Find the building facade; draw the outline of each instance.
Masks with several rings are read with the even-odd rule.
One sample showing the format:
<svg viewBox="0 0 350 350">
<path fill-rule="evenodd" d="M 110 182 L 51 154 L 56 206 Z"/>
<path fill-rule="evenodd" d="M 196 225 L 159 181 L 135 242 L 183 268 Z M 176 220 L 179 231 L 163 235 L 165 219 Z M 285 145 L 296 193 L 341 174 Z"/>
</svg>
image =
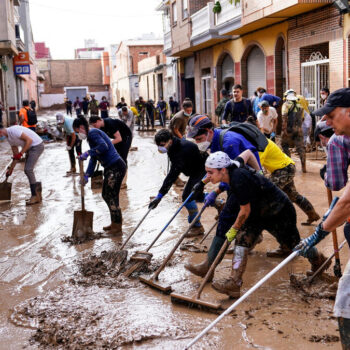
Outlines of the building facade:
<svg viewBox="0 0 350 350">
<path fill-rule="evenodd" d="M 180 102 L 186 97 L 191 98 L 195 104 L 197 112 L 212 115 L 219 100 L 219 92 L 221 88 L 231 89 L 234 84 L 242 84 L 245 97 L 251 97 L 258 87 L 264 87 L 270 93 L 282 97 L 286 88 L 292 88 L 307 98 L 311 109 L 317 108 L 320 104 L 319 95 L 321 87 L 328 87 L 331 91 L 349 85 L 350 79 L 349 59 L 350 15 L 340 13 L 333 1 L 301 0 L 244 0 L 238 1 L 220 0 L 220 10 L 213 1 L 199 0 L 192 1 L 184 0 L 163 0 L 157 9 L 163 13 L 164 33 L 164 53 L 177 61 L 178 94 Z"/>
</svg>

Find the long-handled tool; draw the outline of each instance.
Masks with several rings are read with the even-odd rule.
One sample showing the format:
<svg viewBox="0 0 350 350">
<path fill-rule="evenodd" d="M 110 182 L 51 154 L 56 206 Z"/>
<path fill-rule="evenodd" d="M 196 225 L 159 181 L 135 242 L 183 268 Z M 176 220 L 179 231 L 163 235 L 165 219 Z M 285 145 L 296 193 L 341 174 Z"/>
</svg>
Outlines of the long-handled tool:
<svg viewBox="0 0 350 350">
<path fill-rule="evenodd" d="M 336 251 L 333 252 L 333 254 L 316 270 L 314 274 L 307 279 L 307 283 L 311 284 L 314 279 L 319 273 L 323 271 L 324 268 L 327 264 L 336 254 L 338 252 L 339 255 L 339 252 L 343 247 L 346 243 L 348 241 L 344 240 L 339 247 L 336 253 Z M 337 275 L 336 277 L 338 277 Z"/>
<path fill-rule="evenodd" d="M 204 236 L 200 242 L 198 243 L 201 244 L 202 244 L 209 235 L 217 225 L 218 224 L 218 220 L 216 220 L 212 226 Z"/>
<path fill-rule="evenodd" d="M 135 262 L 135 264 L 131 266 L 128 270 L 124 272 L 124 276 L 128 277 L 134 272 L 140 268 L 146 263 L 149 264 L 153 255 L 149 251 L 174 219 L 182 209 L 188 202 L 192 197 L 194 193 L 193 191 L 192 191 L 185 201 L 182 204 L 171 218 L 156 237 L 152 242 L 147 248 L 145 251 L 139 251 L 134 254 L 130 259 L 130 260 Z"/>
<path fill-rule="evenodd" d="M 339 278 L 342 276 L 340 261 L 338 245 L 338 242 L 336 229 L 332 231 L 332 233 L 333 245 L 335 258 L 334 271 L 334 275 Z M 328 187 L 327 190 L 328 204 L 331 205 L 333 199 L 332 192 Z"/>
<path fill-rule="evenodd" d="M 10 201 L 11 199 L 11 195 L 12 183 L 9 183 L 8 181 L 8 177 L 10 177 L 6 175 L 5 181 L 1 183 L 0 184 L 0 200 L 3 201 Z M 1 179 L 8 170 L 11 174 L 17 162 L 16 160 L 12 160 L 6 167 L 5 170 L 1 173 L 0 178 Z"/>
<path fill-rule="evenodd" d="M 175 252 L 187 235 L 188 233 L 195 224 L 207 206 L 204 204 L 202 208 L 196 216 L 192 221 L 185 233 L 183 233 L 171 251 L 168 255 L 164 260 L 162 264 L 153 275 L 150 279 L 145 279 L 147 278 L 139 277 L 140 281 L 147 284 L 153 288 L 157 289 L 166 294 L 170 294 L 172 290 L 171 286 L 165 286 L 165 287 L 157 283 L 155 283 L 155 280 L 158 280 L 159 275 L 161 271 L 165 268 L 166 265 L 172 257 Z"/>
<path fill-rule="evenodd" d="M 83 161 L 79 160 L 80 175 L 81 189 L 81 199 L 82 211 L 74 211 L 74 219 L 72 232 L 72 236 L 74 240 L 82 242 L 85 241 L 88 235 L 93 233 L 93 212 L 85 210 L 84 189 L 84 178 Z"/>
<path fill-rule="evenodd" d="M 214 261 L 211 265 L 209 270 L 203 280 L 196 294 L 193 298 L 185 296 L 181 294 L 175 293 L 171 293 L 171 301 L 176 302 L 187 305 L 190 307 L 197 307 L 206 309 L 210 309 L 217 310 L 222 308 L 221 303 L 211 303 L 206 301 L 200 300 L 201 294 L 207 282 L 211 276 L 213 272 L 226 252 L 230 244 L 230 242 L 226 240 L 219 252 Z"/>
<path fill-rule="evenodd" d="M 246 299 L 277 272 L 281 269 L 291 261 L 298 255 L 299 251 L 296 251 L 291 254 L 271 271 L 263 278 L 243 295 L 218 317 L 190 342 L 185 346 L 184 350 L 188 349 L 193 345 L 207 333 L 219 322 L 227 315 L 233 311 L 236 307 Z"/>
<path fill-rule="evenodd" d="M 126 239 L 122 246 L 121 245 L 120 251 L 124 251 L 122 250 L 124 249 L 126 245 L 135 233 L 140 226 L 151 211 L 153 209 L 149 209 L 147 212 L 139 222 L 134 229 L 129 235 Z"/>
</svg>

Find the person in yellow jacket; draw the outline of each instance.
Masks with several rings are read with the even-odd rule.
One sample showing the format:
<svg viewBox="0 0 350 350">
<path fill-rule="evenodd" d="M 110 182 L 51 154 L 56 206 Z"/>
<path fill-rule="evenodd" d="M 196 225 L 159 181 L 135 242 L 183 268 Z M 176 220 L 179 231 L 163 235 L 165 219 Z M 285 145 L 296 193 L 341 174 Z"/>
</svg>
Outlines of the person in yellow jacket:
<svg viewBox="0 0 350 350">
<path fill-rule="evenodd" d="M 273 183 L 286 193 L 290 200 L 302 209 L 308 217 L 307 222 L 303 223 L 305 225 L 310 225 L 311 223 L 320 219 L 320 217 L 317 213 L 312 205 L 307 198 L 298 193 L 294 183 L 294 178 L 296 171 L 295 162 L 282 151 L 272 140 L 268 139 L 268 144 L 264 151 L 265 152 L 259 152 L 260 161 L 262 166 L 271 174 L 270 179 Z M 269 253 L 269 256 L 284 256 L 289 254 L 291 250 L 281 247 L 277 250 Z"/>
</svg>

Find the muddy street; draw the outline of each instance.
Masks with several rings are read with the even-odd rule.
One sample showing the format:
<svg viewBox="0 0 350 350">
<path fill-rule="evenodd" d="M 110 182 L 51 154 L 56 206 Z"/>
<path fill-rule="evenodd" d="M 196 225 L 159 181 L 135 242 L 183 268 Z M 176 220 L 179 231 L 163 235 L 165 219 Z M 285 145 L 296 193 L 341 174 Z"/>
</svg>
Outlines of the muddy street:
<svg viewBox="0 0 350 350">
<path fill-rule="evenodd" d="M 12 202 L 0 203 L 0 336 L 0 349 L 32 349 L 53 347 L 59 349 L 181 349 L 218 315 L 171 303 L 170 298 L 140 283 L 137 276 L 151 276 L 188 226 L 186 209 L 181 212 L 151 250 L 153 257 L 149 268 L 133 275 L 130 279 L 113 273 L 123 262 L 113 260 L 113 255 L 147 210 L 150 197 L 156 195 L 167 172 L 167 157 L 159 153 L 153 141 L 153 132 L 136 133 L 133 143 L 139 150 L 130 153 L 127 188 L 122 190 L 120 198 L 123 215 L 123 238 L 101 238 L 79 245 L 72 245 L 61 240 L 71 235 L 74 210 L 80 210 L 80 194 L 79 177 L 66 177 L 66 172 L 69 168 L 69 161 L 64 142 L 45 143 L 45 151 L 36 168 L 37 177 L 43 184 L 43 202 L 36 206 L 26 207 L 25 200 L 29 195 L 27 180 L 23 172 L 23 163 L 18 164 L 12 176 Z M 308 294 L 290 284 L 290 274 L 304 274 L 310 265 L 304 258 L 297 258 L 277 274 L 195 345 L 193 349 L 257 349 L 285 350 L 294 349 L 340 349 L 336 319 L 332 316 L 333 298 L 332 293 Z M 175 292 L 191 296 L 200 285 L 201 279 L 190 274 L 184 267 L 184 263 L 202 261 L 213 237 L 214 232 L 206 239 L 204 249 L 178 249 L 170 263 L 160 275 L 160 282 L 171 286 Z M 129 257 L 135 252 L 146 248 L 178 208 L 181 202 L 180 188 L 173 187 L 156 209 L 151 212 L 127 246 Z M 328 207 L 326 190 L 319 176 L 319 170 L 325 161 L 308 160 L 308 174 L 301 173 L 299 160 L 295 159 L 297 168 L 296 186 L 312 202 L 319 213 L 323 214 Z M 277 241 L 264 231 L 264 239 L 250 255 L 242 291 L 247 290 L 279 263 L 281 259 L 267 258 L 266 251 L 277 247 Z M 99 233 L 110 221 L 109 212 L 99 190 L 91 190 L 90 183 L 85 188 L 86 209 L 94 212 L 94 232 Z M 217 293 L 207 284 L 201 298 L 208 301 L 221 301 L 227 308 L 232 301 Z M 231 255 L 227 254 L 215 272 L 215 278 L 227 276 L 230 272 Z M 0 142 L 0 162 L 2 170 L 10 160 L 11 151 L 7 142 Z M 297 208 L 299 230 L 303 238 L 313 233 L 315 226 L 300 226 L 306 215 Z M 210 207 L 203 215 L 203 224 L 207 230 L 215 221 L 216 210 Z M 319 244 L 319 249 L 327 255 L 332 254 L 332 241 L 330 236 Z M 346 245 L 341 252 L 342 269 L 348 258 L 349 252 Z M 343 241 L 343 233 L 338 229 L 339 242 Z M 51 112 L 41 118 L 54 117 Z M 327 274 L 334 274 L 331 266 Z M 314 158 L 314 154 L 308 154 L 308 158 Z M 325 286 L 318 282 L 321 290 Z M 83 150 L 88 148 L 84 141 Z"/>
</svg>

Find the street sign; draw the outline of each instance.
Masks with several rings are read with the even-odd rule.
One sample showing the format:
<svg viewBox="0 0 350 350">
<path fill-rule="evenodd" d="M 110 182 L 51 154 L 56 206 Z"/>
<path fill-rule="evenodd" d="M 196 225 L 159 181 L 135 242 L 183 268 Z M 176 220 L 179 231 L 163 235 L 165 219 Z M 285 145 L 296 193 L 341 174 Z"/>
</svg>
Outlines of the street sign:
<svg viewBox="0 0 350 350">
<path fill-rule="evenodd" d="M 14 58 L 14 64 L 15 66 L 20 65 L 29 65 L 31 64 L 29 54 L 29 52 L 21 52 L 16 56 Z"/>
<path fill-rule="evenodd" d="M 15 74 L 17 75 L 21 75 L 30 74 L 30 66 L 29 64 L 27 65 L 16 65 L 15 68 Z"/>
</svg>

